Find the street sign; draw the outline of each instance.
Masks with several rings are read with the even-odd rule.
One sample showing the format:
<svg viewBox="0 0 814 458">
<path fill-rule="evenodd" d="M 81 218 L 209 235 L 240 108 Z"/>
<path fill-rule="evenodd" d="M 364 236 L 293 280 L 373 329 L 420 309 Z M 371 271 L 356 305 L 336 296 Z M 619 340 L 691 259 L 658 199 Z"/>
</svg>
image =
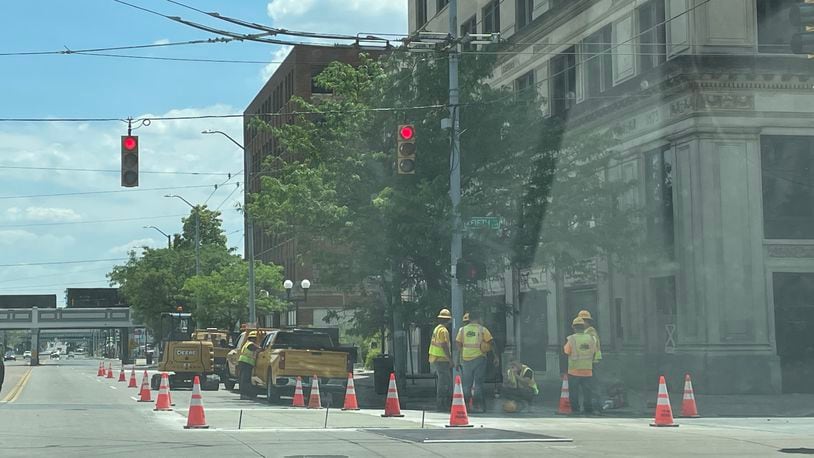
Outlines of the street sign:
<svg viewBox="0 0 814 458">
<path fill-rule="evenodd" d="M 485 227 L 494 230 L 499 230 L 501 226 L 501 219 L 498 217 L 473 217 L 468 220 L 465 224 L 465 229 L 473 229 Z"/>
</svg>

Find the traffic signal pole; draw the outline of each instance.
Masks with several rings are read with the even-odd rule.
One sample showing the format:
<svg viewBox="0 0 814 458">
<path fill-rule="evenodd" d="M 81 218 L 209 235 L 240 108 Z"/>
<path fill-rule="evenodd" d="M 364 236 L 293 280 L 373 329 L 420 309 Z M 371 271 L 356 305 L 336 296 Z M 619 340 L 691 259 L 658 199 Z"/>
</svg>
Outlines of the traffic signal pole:
<svg viewBox="0 0 814 458">
<path fill-rule="evenodd" d="M 451 304 L 453 320 L 453 329 L 452 340 L 457 335 L 457 331 L 462 324 L 463 312 L 463 302 L 462 291 L 457 272 L 457 264 L 462 254 L 462 227 L 460 211 L 461 191 L 461 154 L 460 147 L 458 63 L 459 59 L 458 27 L 457 8 L 457 0 L 449 0 L 449 30 L 453 45 L 449 52 L 449 107 L 451 123 L 450 178 L 450 188 L 449 192 L 452 206 L 452 233 L 450 254 L 451 278 Z M 453 360 L 457 361 L 457 347 L 452 344 Z"/>
</svg>

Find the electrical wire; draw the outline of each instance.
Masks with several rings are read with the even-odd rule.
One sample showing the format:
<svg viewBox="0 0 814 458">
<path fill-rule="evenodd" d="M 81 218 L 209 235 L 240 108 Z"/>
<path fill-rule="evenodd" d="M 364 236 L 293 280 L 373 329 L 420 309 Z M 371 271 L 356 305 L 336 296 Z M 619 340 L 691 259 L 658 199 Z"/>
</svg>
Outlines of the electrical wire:
<svg viewBox="0 0 814 458">
<path fill-rule="evenodd" d="M 57 277 L 82 273 L 95 272 L 105 271 L 109 271 L 109 269 L 105 267 L 106 268 L 100 268 L 77 270 L 73 271 L 65 273 L 65 272 L 56 273 L 23 277 L 21 277 L 10 279 L 6 279 L 0 280 L 0 283 L 9 283 L 19 281 L 36 279 L 53 277 Z"/>
<path fill-rule="evenodd" d="M 72 50 L 66 47 L 66 50 L 42 51 L 32 51 L 4 52 L 0 53 L 0 56 L 25 56 L 48 55 L 63 55 L 117 51 L 152 48 L 180 46 L 202 44 L 225 43 L 237 40 L 221 37 L 206 39 L 192 40 L 181 42 L 157 43 L 142 45 L 133 45 L 112 47 L 88 48 L 76 50 Z"/>
<path fill-rule="evenodd" d="M 6 264 L 0 264 L 0 267 L 19 267 L 32 266 L 55 265 L 80 264 L 84 263 L 107 262 L 122 261 L 129 259 L 127 258 L 106 258 L 102 259 L 81 260 L 65 261 L 52 261 L 40 262 L 28 263 Z"/>
<path fill-rule="evenodd" d="M 24 166 L 18 166 L 4 165 L 0 164 L 0 170 L 6 169 L 11 170 L 28 170 L 51 171 L 91 172 L 104 173 L 120 173 L 121 171 L 117 169 L 99 169 L 77 168 L 44 167 Z M 139 174 L 155 174 L 178 175 L 207 176 L 229 176 L 229 172 L 193 172 L 171 171 L 162 171 L 140 170 Z"/>
<path fill-rule="evenodd" d="M 175 215 L 144 216 L 138 217 L 120 218 L 82 221 L 70 221 L 58 222 L 36 223 L 8 224 L 0 225 L 0 229 L 5 228 L 41 227 L 70 225 L 93 224 L 98 224 L 118 222 L 124 222 L 159 219 L 185 217 L 185 214 L 179 214 Z"/>
<path fill-rule="evenodd" d="M 215 185 L 211 184 L 208 185 L 195 185 L 171 187 L 147 188 L 123 189 L 114 190 L 96 191 L 73 192 L 67 193 L 44 194 L 9 196 L 0 196 L 0 200 L 5 200 L 31 198 L 56 197 L 79 196 L 134 192 L 162 191 L 169 190 L 192 189 L 208 188 Z"/>
<path fill-rule="evenodd" d="M 73 281 L 65 281 L 60 283 L 48 284 L 31 285 L 8 287 L 4 287 L 0 288 L 0 291 L 11 291 L 30 290 L 42 288 L 55 287 L 60 287 L 66 285 L 82 285 L 102 283 L 109 284 L 109 280 L 105 279 L 100 280 L 84 281 L 79 282 Z"/>
<path fill-rule="evenodd" d="M 237 183 L 237 185 L 229 195 L 217 206 L 216 211 L 219 211 L 220 209 L 223 205 L 232 195 L 240 189 L 241 189 L 240 183 Z"/>
</svg>

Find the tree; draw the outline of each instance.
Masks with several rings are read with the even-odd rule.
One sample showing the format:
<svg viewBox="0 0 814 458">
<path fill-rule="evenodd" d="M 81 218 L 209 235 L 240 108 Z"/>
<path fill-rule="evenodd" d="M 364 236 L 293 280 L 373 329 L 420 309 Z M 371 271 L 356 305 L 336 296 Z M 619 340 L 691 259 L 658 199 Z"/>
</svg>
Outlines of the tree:
<svg viewBox="0 0 814 458">
<path fill-rule="evenodd" d="M 449 300 L 449 252 L 451 209 L 449 198 L 449 132 L 439 127 L 448 114 L 447 108 L 438 103 L 447 99 L 447 61 L 397 51 L 378 62 L 364 57 L 360 66 L 332 63 L 315 79 L 318 85 L 331 91 L 334 96 L 314 102 L 296 99 L 299 111 L 316 114 L 300 115 L 294 123 L 271 129 L 283 149 L 265 163 L 260 193 L 250 197 L 249 210 L 278 237 L 297 237 L 301 255 L 320 263 L 321 282 L 358 293 L 357 329 L 373 334 L 379 321 L 398 313 L 406 322 L 427 323 Z M 463 157 L 462 166 L 462 217 L 495 216 L 504 220 L 504 230 L 498 234 L 487 231 L 472 232 L 464 244 L 464 257 L 488 261 L 491 273 L 542 263 L 562 273 L 576 270 L 586 259 L 630 251 L 636 230 L 630 210 L 617 206 L 618 196 L 631 184 L 605 179 L 612 157 L 613 138 L 601 133 L 567 133 L 560 123 L 544 118 L 537 93 L 521 94 L 484 84 L 494 61 L 493 57 L 466 55 L 460 80 Z M 394 175 L 396 125 L 407 122 L 416 125 L 417 162 L 416 175 Z M 478 297 L 477 285 L 468 286 L 468 299 Z M 252 128 L 271 128 L 254 119 Z"/>
<path fill-rule="evenodd" d="M 206 205 L 199 205 L 191 209 L 189 216 L 182 218 L 182 234 L 176 234 L 174 245 L 183 248 L 194 248 L 195 234 L 195 215 L 198 214 L 200 219 L 199 224 L 199 233 L 201 246 L 215 245 L 226 249 L 227 239 L 222 229 L 221 211 L 209 210 Z"/>
</svg>

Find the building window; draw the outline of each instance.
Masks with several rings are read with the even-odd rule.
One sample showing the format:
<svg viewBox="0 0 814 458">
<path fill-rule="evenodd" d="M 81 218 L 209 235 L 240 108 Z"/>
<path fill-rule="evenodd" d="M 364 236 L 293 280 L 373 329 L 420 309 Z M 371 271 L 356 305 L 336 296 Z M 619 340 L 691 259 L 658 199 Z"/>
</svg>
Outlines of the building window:
<svg viewBox="0 0 814 458">
<path fill-rule="evenodd" d="M 436 11 L 440 11 L 441 10 L 448 5 L 449 1 L 450 0 L 437 0 L 437 6 Z"/>
<path fill-rule="evenodd" d="M 637 9 L 639 38 L 639 49 L 640 55 L 639 64 L 640 72 L 644 72 L 665 62 L 666 58 L 666 43 L 665 10 L 663 0 L 651 0 Z"/>
<path fill-rule="evenodd" d="M 563 114 L 574 105 L 576 97 L 576 58 L 575 47 L 573 46 L 553 58 L 551 62 L 551 97 L 552 115 L 558 116 Z"/>
<path fill-rule="evenodd" d="M 514 81 L 514 88 L 516 99 L 519 101 L 534 101 L 536 93 L 535 88 L 535 84 L 534 71 L 532 70 L 521 76 Z"/>
<path fill-rule="evenodd" d="M 500 33 L 500 9 L 499 9 L 501 1 L 493 0 L 482 10 L 482 18 L 483 32 L 484 34 L 493 33 Z"/>
<path fill-rule="evenodd" d="M 648 240 L 656 247 L 663 248 L 669 259 L 674 259 L 674 221 L 673 198 L 673 177 L 675 161 L 674 153 L 668 145 L 645 153 L 646 171 L 645 179 Z"/>
<path fill-rule="evenodd" d="M 532 14 L 534 7 L 534 0 L 516 0 L 516 30 L 520 30 L 530 24 L 532 20 Z"/>
<path fill-rule="evenodd" d="M 761 136 L 761 156 L 765 237 L 769 239 L 814 239 L 814 234 L 814 178 L 814 137 L 802 136 Z"/>
<path fill-rule="evenodd" d="M 758 50 L 763 53 L 791 53 L 790 44 L 792 34 L 798 31 L 789 24 L 789 7 L 800 2 L 796 0 L 757 0 Z"/>
<path fill-rule="evenodd" d="M 416 0 L 416 28 L 419 28 L 427 22 L 427 0 Z"/>
<path fill-rule="evenodd" d="M 588 97 L 596 96 L 608 89 L 612 87 L 613 81 L 612 68 L 611 37 L 611 26 L 608 25 L 584 40 L 582 44 L 582 73 L 584 76 L 585 88 L 585 92 Z"/>
<path fill-rule="evenodd" d="M 316 67 L 311 69 L 311 94 L 330 94 L 331 92 L 330 90 L 318 85 L 316 79 L 324 69 L 324 67 Z"/>
</svg>

